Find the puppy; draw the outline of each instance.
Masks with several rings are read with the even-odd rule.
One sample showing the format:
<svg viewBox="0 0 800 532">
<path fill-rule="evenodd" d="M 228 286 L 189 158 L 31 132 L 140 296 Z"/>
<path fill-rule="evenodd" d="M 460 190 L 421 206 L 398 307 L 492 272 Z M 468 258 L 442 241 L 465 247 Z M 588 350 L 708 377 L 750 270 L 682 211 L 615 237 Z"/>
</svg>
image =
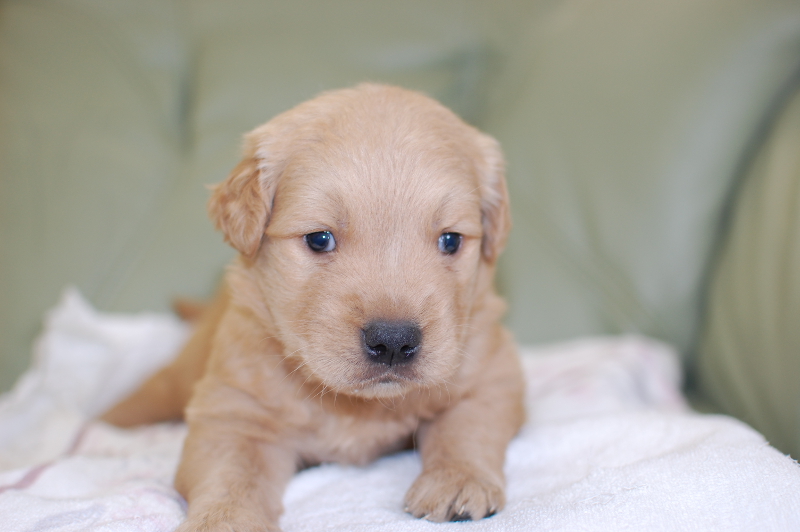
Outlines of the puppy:
<svg viewBox="0 0 800 532">
<path fill-rule="evenodd" d="M 522 424 L 523 380 L 512 338 L 499 322 L 505 306 L 493 289 L 494 266 L 510 227 L 503 158 L 496 142 L 458 119 L 452 112 L 421 94 L 394 87 L 369 84 L 324 94 L 279 116 L 245 136 L 244 159 L 214 191 L 209 203 L 210 217 L 240 255 L 227 270 L 224 287 L 199 319 L 194 335 L 176 361 L 149 380 L 139 391 L 106 414 L 103 419 L 122 426 L 186 416 L 189 430 L 174 485 L 189 503 L 188 516 L 179 531 L 277 531 L 284 487 L 298 468 L 327 461 L 362 465 L 382 455 L 413 446 L 419 450 L 424 469 L 405 495 L 405 509 L 415 516 L 434 521 L 481 519 L 504 507 L 504 461 L 506 446 Z"/>
</svg>

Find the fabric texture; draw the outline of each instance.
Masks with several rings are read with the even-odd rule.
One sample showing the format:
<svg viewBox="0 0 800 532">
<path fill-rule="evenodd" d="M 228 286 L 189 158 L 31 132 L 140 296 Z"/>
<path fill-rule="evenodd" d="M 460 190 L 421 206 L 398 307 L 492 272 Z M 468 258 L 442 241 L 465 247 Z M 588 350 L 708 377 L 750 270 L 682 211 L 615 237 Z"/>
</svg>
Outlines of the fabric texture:
<svg viewBox="0 0 800 532">
<path fill-rule="evenodd" d="M 345 531 L 584 531 L 630 530 L 781 531 L 800 529 L 800 466 L 768 445 L 757 432 L 728 417 L 696 414 L 688 410 L 679 392 L 680 368 L 676 352 L 661 343 L 641 337 L 605 337 L 524 350 L 523 361 L 527 384 L 527 422 L 506 453 L 507 508 L 496 516 L 478 522 L 438 524 L 412 518 L 402 510 L 402 496 L 420 470 L 419 456 L 410 451 L 386 457 L 366 467 L 323 465 L 300 472 L 289 485 L 284 498 L 285 512 L 280 524 L 286 532 Z M 109 382 L 132 386 L 165 359 L 164 342 L 176 346 L 185 338 L 186 328 L 168 316 L 111 316 L 94 312 L 75 292 L 69 292 L 48 318 L 35 363 L 17 387 L 0 399 L 0 434 L 7 436 L 0 447 L 5 472 L 0 473 L 0 514 L 5 532 L 171 531 L 182 521 L 186 507 L 171 485 L 186 427 L 181 424 L 163 424 L 125 431 L 86 420 L 113 399 Z M 61 425 L 49 398 L 59 396 L 79 423 Z M 43 447 L 41 441 L 56 434 L 62 445 Z M 103 371 L 85 371 L 102 360 Z M 57 364 L 59 378 L 48 378 Z M 33 421 L 27 426 L 18 421 L 22 418 Z M 127 340 L 138 335 L 138 344 Z"/>
</svg>

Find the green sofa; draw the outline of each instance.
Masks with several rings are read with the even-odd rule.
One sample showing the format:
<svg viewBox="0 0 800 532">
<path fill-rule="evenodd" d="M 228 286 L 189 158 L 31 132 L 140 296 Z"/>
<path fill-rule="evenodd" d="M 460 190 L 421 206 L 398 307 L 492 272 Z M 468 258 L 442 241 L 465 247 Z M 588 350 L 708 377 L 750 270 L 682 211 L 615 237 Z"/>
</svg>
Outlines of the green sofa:
<svg viewBox="0 0 800 532">
<path fill-rule="evenodd" d="M 511 305 L 507 320 L 521 343 L 541 343 L 580 336 L 631 333 L 653 336 L 675 345 L 685 358 L 689 392 L 701 405 L 738 416 L 764 433 L 777 448 L 800 457 L 800 29 L 800 2 L 776 0 L 555 0 L 439 1 L 77 0 L 0 0 L 0 389 L 8 389 L 29 362 L 32 343 L 44 313 L 66 285 L 76 285 L 99 309 L 133 311 L 167 309 L 175 295 L 207 297 L 233 254 L 205 217 L 206 185 L 223 179 L 237 160 L 241 134 L 317 92 L 369 80 L 399 84 L 431 94 L 500 140 L 506 151 L 515 227 L 500 268 L 499 286 Z"/>
</svg>

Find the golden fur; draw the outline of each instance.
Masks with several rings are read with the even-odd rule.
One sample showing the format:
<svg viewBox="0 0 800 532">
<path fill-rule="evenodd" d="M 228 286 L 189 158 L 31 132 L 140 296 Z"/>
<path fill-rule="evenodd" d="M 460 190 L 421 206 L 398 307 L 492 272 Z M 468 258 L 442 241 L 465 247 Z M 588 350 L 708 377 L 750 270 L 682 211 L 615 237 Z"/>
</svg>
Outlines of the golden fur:
<svg viewBox="0 0 800 532">
<path fill-rule="evenodd" d="M 245 136 L 244 159 L 214 191 L 209 204 L 210 216 L 240 256 L 228 269 L 222 290 L 197 322 L 196 332 L 176 361 L 149 380 L 139 391 L 107 413 L 103 419 L 122 426 L 178 417 L 184 409 L 189 431 L 175 483 L 190 505 L 182 531 L 277 531 L 284 486 L 299 467 L 330 461 L 361 464 L 413 444 L 419 449 L 424 470 L 406 494 L 406 511 L 434 521 L 483 518 L 504 507 L 504 450 L 522 422 L 523 379 L 511 337 L 498 321 L 505 308 L 492 286 L 496 260 L 510 227 L 503 161 L 497 142 L 459 120 L 452 112 L 421 94 L 393 87 L 369 84 L 324 94 L 277 117 Z M 364 329 L 374 321 L 417 324 L 423 338 L 411 363 L 376 364 L 365 351 Z M 323 230 L 335 235 L 336 249 L 322 253 L 310 250 L 303 236 Z M 461 247 L 453 255 L 439 251 L 439 237 L 444 233 L 462 234 Z"/>
</svg>

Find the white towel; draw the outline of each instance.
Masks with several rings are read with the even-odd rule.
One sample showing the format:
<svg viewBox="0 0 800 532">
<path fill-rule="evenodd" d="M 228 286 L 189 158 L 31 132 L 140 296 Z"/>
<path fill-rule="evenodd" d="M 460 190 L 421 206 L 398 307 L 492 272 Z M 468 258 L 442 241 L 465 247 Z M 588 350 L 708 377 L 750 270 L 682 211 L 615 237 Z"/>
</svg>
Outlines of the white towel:
<svg viewBox="0 0 800 532">
<path fill-rule="evenodd" d="M 402 496 L 420 470 L 418 455 L 410 451 L 386 457 L 365 468 L 325 465 L 300 472 L 287 488 L 282 526 L 286 532 L 337 531 L 622 531 L 627 530 L 800 531 L 800 465 L 769 446 L 757 432 L 728 417 L 695 414 L 688 409 L 679 392 L 679 367 L 676 355 L 665 345 L 641 337 L 593 338 L 524 352 L 523 360 L 528 386 L 527 399 L 528 421 L 507 452 L 507 508 L 495 516 L 478 522 L 437 524 L 415 519 L 402 511 Z M 6 471 L 0 474 L 0 530 L 14 532 L 172 531 L 184 517 L 185 505 L 171 485 L 185 431 L 183 424 L 164 424 L 127 431 L 86 421 L 123 395 L 170 357 L 187 336 L 185 327 L 171 316 L 111 316 L 94 311 L 72 290 L 47 319 L 33 366 L 14 390 L 0 399 L 0 462 Z"/>
</svg>

